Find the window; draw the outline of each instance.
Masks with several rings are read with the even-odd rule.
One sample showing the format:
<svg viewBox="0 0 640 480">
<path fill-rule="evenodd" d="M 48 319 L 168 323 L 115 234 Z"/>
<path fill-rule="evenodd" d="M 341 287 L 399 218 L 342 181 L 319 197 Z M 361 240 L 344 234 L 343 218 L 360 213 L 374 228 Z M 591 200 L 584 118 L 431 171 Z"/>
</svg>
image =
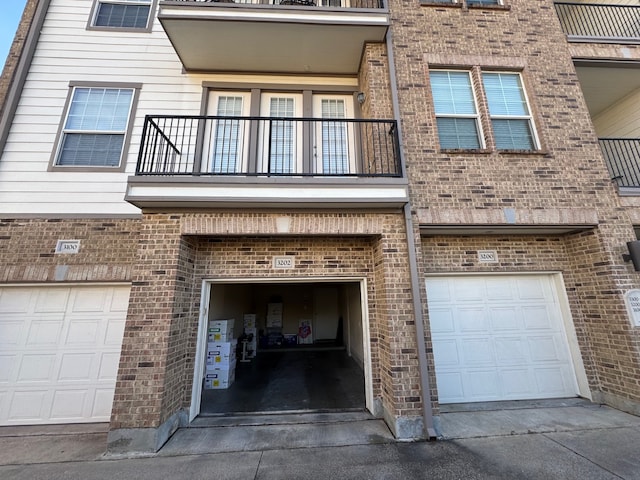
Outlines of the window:
<svg viewBox="0 0 640 480">
<path fill-rule="evenodd" d="M 430 74 L 440 145 L 444 149 L 481 149 L 481 144 L 477 111 L 469 72 L 459 71 L 432 71 Z"/>
<path fill-rule="evenodd" d="M 72 167 L 116 167 L 120 166 L 135 94 L 135 88 L 74 87 L 64 123 L 55 162 L 55 166 Z"/>
<path fill-rule="evenodd" d="M 491 73 L 483 72 L 482 76 L 496 145 L 497 149 L 506 150 L 514 149 L 521 150 L 535 150 L 535 143 L 531 119 L 526 98 L 519 74 L 509 73 Z"/>
<path fill-rule="evenodd" d="M 132 29 L 145 29 L 149 28 L 152 0 L 97 0 L 92 26 L 97 27 L 121 28 Z"/>
<path fill-rule="evenodd" d="M 237 173 L 242 170 L 245 160 L 247 133 L 247 121 L 237 118 L 248 115 L 248 93 L 217 92 L 211 96 L 211 109 L 217 117 L 236 117 L 227 119 L 217 119 L 213 121 L 212 132 L 211 166 L 205 169 L 217 174 Z"/>
<path fill-rule="evenodd" d="M 497 5 L 501 5 L 501 2 L 497 0 L 466 0 L 466 3 L 471 6 L 478 6 Z"/>
<path fill-rule="evenodd" d="M 539 148 L 531 115 L 521 78 L 520 73 L 492 72 L 483 72 L 477 67 L 469 71 L 455 70 L 435 70 L 430 72 L 430 80 L 434 103 L 439 140 L 441 149 L 484 149 L 484 136 L 480 125 L 492 125 L 486 136 L 488 142 L 492 139 L 496 149 L 532 151 Z M 484 97 L 487 102 L 481 102 L 484 106 L 480 109 L 476 100 Z M 480 91 L 474 91 L 473 85 L 481 85 Z M 480 118 L 486 118 L 487 122 L 481 122 Z"/>
</svg>

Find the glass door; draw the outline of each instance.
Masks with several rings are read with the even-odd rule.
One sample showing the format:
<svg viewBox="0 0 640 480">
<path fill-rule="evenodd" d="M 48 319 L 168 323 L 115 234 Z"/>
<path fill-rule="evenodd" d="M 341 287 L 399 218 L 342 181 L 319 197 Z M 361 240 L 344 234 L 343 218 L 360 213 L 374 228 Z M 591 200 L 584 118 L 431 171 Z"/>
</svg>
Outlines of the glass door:
<svg viewBox="0 0 640 480">
<path fill-rule="evenodd" d="M 292 118 L 302 116 L 302 94 L 263 93 L 261 99 L 261 117 L 267 117 L 261 121 L 260 164 L 261 171 L 265 173 L 284 174 L 294 174 L 302 172 L 302 122 Z"/>
<path fill-rule="evenodd" d="M 353 100 L 350 96 L 334 95 L 315 95 L 313 103 L 314 116 L 328 120 L 316 123 L 314 148 L 316 159 L 315 169 L 317 173 L 335 175 L 355 173 L 355 156 L 354 123 L 341 121 L 339 119 L 353 118 Z"/>
</svg>

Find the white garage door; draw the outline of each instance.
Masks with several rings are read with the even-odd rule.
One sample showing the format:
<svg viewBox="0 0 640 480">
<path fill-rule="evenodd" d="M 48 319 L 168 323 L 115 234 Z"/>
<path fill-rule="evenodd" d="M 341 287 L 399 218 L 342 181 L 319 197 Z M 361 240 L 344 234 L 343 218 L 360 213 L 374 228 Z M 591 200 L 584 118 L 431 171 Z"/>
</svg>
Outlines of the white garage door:
<svg viewBox="0 0 640 480">
<path fill-rule="evenodd" d="M 577 395 L 578 389 L 556 294 L 551 276 L 545 275 L 428 277 L 426 283 L 436 376 L 440 403 L 449 403 L 569 397 Z"/>
<path fill-rule="evenodd" d="M 90 287 L 0 287 L 0 425 L 48 424 L 108 421 L 110 417 L 129 295 L 129 286 L 94 286 Z"/>
</svg>

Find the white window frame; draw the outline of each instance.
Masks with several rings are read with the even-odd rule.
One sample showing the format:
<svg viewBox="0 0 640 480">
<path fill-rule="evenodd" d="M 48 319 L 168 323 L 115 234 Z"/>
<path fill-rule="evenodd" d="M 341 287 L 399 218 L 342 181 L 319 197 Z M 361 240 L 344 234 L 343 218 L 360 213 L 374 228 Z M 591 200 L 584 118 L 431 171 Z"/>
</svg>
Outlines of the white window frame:
<svg viewBox="0 0 640 480">
<path fill-rule="evenodd" d="M 449 118 L 472 119 L 475 121 L 477 135 L 478 137 L 478 148 L 457 147 L 459 149 L 470 150 L 478 150 L 486 148 L 484 132 L 483 131 L 480 112 L 478 102 L 478 95 L 474 83 L 473 72 L 461 69 L 434 69 L 430 71 L 430 75 L 434 72 L 444 72 L 465 73 L 469 80 L 474 108 L 476 114 L 435 113 L 437 123 L 437 118 Z M 445 150 L 457 149 L 455 147 L 440 147 Z M 435 110 L 435 98 L 433 88 L 431 91 L 434 98 L 434 112 Z M 438 131 L 438 137 L 440 142 L 440 134 Z"/>
<path fill-rule="evenodd" d="M 134 114 L 140 90 L 142 86 L 141 84 L 89 83 L 71 83 L 64 111 L 61 120 L 56 141 L 56 147 L 53 151 L 49 170 L 62 170 L 69 171 L 73 170 L 88 171 L 124 171 L 126 164 L 125 157 L 128 150 L 133 122 Z M 71 129 L 66 127 L 76 93 L 76 92 L 82 89 L 127 90 L 131 90 L 132 93 L 125 128 L 121 130 L 95 130 Z M 111 166 L 86 164 L 84 165 L 60 165 L 59 162 L 66 134 L 109 135 L 122 135 L 123 139 L 119 159 L 118 165 Z"/>
<path fill-rule="evenodd" d="M 292 118 L 301 118 L 303 115 L 303 94 L 290 92 L 262 92 L 260 98 L 260 117 L 272 117 L 270 108 L 271 104 L 271 99 L 278 98 L 293 98 L 294 102 L 294 112 Z M 274 172 L 270 171 L 270 157 L 269 153 L 270 143 L 270 134 L 264 130 L 270 125 L 268 121 L 264 119 L 259 127 L 259 137 L 260 139 L 258 153 L 258 172 L 266 174 L 275 173 L 280 174 L 280 172 Z M 294 133 L 293 158 L 293 172 L 283 175 L 294 175 L 303 171 L 303 121 L 293 121 Z"/>
<path fill-rule="evenodd" d="M 157 2 L 159 0 L 94 0 L 94 3 L 87 28 L 100 30 L 121 31 L 150 32 L 152 28 Z M 97 25 L 98 15 L 100 11 L 100 7 L 105 4 L 139 6 L 148 6 L 149 10 L 146 23 L 144 27 L 128 26 Z"/>
<path fill-rule="evenodd" d="M 344 120 L 354 119 L 353 96 L 334 94 L 314 94 L 312 100 L 312 109 L 314 118 L 322 118 L 322 100 L 342 100 L 344 103 Z M 349 174 L 355 173 L 356 167 L 356 162 L 355 123 L 346 121 L 344 124 L 346 136 L 347 160 L 347 171 L 342 173 Z M 323 151 L 322 138 L 324 126 L 322 122 L 317 122 L 314 134 L 315 145 L 313 145 L 315 173 L 319 174 L 324 173 Z M 337 174 L 329 172 L 333 177 Z"/>
<path fill-rule="evenodd" d="M 532 113 L 531 107 L 528 96 L 522 76 L 520 72 L 487 70 L 481 70 L 480 74 L 482 83 L 484 89 L 484 74 L 495 74 L 517 76 L 520 87 L 524 96 L 525 105 L 527 110 L 527 115 L 499 115 L 491 114 L 490 108 L 490 104 L 485 88 L 485 97 L 487 97 L 487 112 L 491 123 L 493 139 L 497 150 L 513 150 L 511 149 L 502 149 L 497 146 L 497 138 L 493 124 L 493 119 L 498 120 L 502 119 L 507 120 L 526 120 L 530 130 L 533 144 L 531 149 L 525 149 L 521 151 L 535 151 L 540 150 L 540 142 L 537 134 L 537 130 Z"/>
</svg>

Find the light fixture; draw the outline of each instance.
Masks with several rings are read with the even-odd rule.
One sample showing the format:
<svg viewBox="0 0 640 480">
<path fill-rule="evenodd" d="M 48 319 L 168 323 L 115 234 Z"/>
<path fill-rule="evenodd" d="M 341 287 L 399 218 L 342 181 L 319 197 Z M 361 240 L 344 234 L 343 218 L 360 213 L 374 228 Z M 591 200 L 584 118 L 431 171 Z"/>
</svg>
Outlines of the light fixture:
<svg viewBox="0 0 640 480">
<path fill-rule="evenodd" d="M 629 251 L 629 254 L 623 254 L 622 257 L 625 262 L 632 261 L 634 266 L 635 271 L 640 271 L 640 241 L 632 241 L 627 243 L 627 247 Z"/>
<path fill-rule="evenodd" d="M 356 97 L 359 104 L 362 105 L 366 100 L 366 94 L 363 92 L 358 92 Z"/>
</svg>

